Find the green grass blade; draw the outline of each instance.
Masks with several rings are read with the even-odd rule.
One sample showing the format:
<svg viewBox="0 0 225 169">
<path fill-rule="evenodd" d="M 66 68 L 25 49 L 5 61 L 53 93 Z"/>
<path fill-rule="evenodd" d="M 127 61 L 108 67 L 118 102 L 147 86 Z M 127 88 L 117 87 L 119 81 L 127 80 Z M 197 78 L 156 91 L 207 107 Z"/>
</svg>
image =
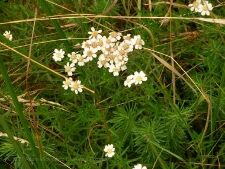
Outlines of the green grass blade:
<svg viewBox="0 0 225 169">
<path fill-rule="evenodd" d="M 3 115 L 0 115 L 0 123 L 7 134 L 12 144 L 19 156 L 21 161 L 23 161 L 20 163 L 22 163 L 24 168 L 27 169 L 31 168 L 29 164 L 26 159 L 26 158 L 22 152 L 22 151 L 16 140 L 14 140 L 13 135 L 10 130 Z"/>
<path fill-rule="evenodd" d="M 11 81 L 9 77 L 6 69 L 4 64 L 3 63 L 1 56 L 0 58 L 0 71 L 7 87 L 10 95 L 12 99 L 13 103 L 14 106 L 22 124 L 28 140 L 30 144 L 32 150 L 34 154 L 37 159 L 40 159 L 40 156 L 35 145 L 34 141 L 32 137 L 32 134 L 28 127 L 28 124 L 22 110 L 22 107 L 17 98 L 17 96 L 15 92 Z M 37 160 L 38 166 L 42 167 L 42 162 L 41 164 L 40 160 Z"/>
</svg>

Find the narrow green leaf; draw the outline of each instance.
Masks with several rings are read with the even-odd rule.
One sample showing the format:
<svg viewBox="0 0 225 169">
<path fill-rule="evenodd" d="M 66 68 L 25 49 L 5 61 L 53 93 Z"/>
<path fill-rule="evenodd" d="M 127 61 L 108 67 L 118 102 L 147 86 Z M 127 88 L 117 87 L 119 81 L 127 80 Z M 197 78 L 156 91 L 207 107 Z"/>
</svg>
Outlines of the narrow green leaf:
<svg viewBox="0 0 225 169">
<path fill-rule="evenodd" d="M 26 159 L 25 155 L 23 154 L 21 149 L 16 140 L 14 140 L 13 135 L 10 130 L 3 115 L 0 114 L 0 123 L 2 126 L 4 130 L 7 134 L 12 144 L 19 156 L 24 168 L 27 169 L 31 168 Z"/>
<path fill-rule="evenodd" d="M 11 81 L 9 77 L 6 69 L 4 63 L 3 65 L 2 57 L 0 57 L 0 71 L 2 74 L 2 76 L 8 89 L 8 90 L 13 102 L 13 104 L 23 126 L 25 131 L 26 135 L 31 147 L 34 154 L 37 159 L 40 159 L 40 156 L 35 145 L 34 141 L 32 137 L 32 134 L 28 127 L 29 126 L 23 113 L 21 104 L 19 102 L 17 98 L 17 96 L 15 92 Z M 38 166 L 42 167 L 42 162 L 41 164 L 40 160 L 37 160 Z"/>
</svg>

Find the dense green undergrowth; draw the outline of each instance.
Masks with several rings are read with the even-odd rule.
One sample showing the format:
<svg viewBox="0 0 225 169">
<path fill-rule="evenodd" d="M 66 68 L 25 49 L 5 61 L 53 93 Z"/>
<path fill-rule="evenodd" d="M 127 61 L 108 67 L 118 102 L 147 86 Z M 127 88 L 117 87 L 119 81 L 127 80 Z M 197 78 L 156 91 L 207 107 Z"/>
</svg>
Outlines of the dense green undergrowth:
<svg viewBox="0 0 225 169">
<path fill-rule="evenodd" d="M 157 0 L 147 1 L 103 0 L 95 1 L 57 0 L 19 1 L 0 1 L 0 65 L 1 69 L 0 84 L 0 168 L 33 168 L 44 169 L 75 168 L 83 169 L 87 168 L 96 169 L 106 168 L 113 169 L 132 168 L 137 164 L 141 164 L 149 169 L 154 168 L 172 169 L 225 168 L 224 152 L 225 96 L 225 38 L 225 12 L 224 3 L 217 1 L 209 1 L 214 7 L 209 16 L 202 16 L 189 10 L 188 4 L 193 3 L 186 0 L 167 1 Z M 67 61 L 55 62 L 52 57 L 54 49 L 62 49 L 66 52 L 65 57 L 72 52 L 82 52 L 81 44 L 91 35 L 87 34 L 93 26 L 96 30 L 102 30 L 102 35 L 106 36 L 113 31 L 120 32 L 124 35 L 128 34 L 141 36 L 145 43 L 142 49 L 130 52 L 126 70 L 120 72 L 119 76 L 115 76 L 104 68 L 98 68 L 96 58 L 82 66 L 77 66 L 72 78 L 75 80 L 79 79 L 84 86 L 83 92 L 76 94 L 69 90 L 64 90 L 62 83 L 66 74 L 63 67 Z M 134 85 L 129 88 L 124 86 L 124 82 L 127 76 L 132 74 L 136 71 L 143 71 L 148 79 L 140 85 Z M 115 155 L 111 158 L 105 157 L 104 146 L 111 143 L 115 148 Z M 13 37 L 11 42 L 2 35 L 6 31 L 10 31 Z"/>
</svg>

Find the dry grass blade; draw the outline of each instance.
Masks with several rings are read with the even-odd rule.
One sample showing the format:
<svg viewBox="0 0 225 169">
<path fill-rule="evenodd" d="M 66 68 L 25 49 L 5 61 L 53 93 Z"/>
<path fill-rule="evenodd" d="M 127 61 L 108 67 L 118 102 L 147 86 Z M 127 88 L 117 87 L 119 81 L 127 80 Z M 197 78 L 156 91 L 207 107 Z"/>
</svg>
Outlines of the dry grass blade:
<svg viewBox="0 0 225 169">
<path fill-rule="evenodd" d="M 153 52 L 152 51 L 147 49 L 157 60 L 170 70 L 179 77 L 193 90 L 196 95 L 198 93 L 196 91 L 186 79 L 173 67 L 169 64 L 163 59 L 158 56 Z"/>
<path fill-rule="evenodd" d="M 187 17 L 158 17 L 144 16 L 140 17 L 134 16 L 108 16 L 102 15 L 84 14 L 65 14 L 63 15 L 54 15 L 47 17 L 43 17 L 37 18 L 36 17 L 36 21 L 56 20 L 63 19 L 67 19 L 84 18 L 88 18 L 86 19 L 95 18 L 107 18 L 122 19 L 120 18 L 127 19 L 164 19 L 182 20 L 189 20 L 191 21 L 196 20 L 213 23 L 224 24 L 225 24 L 225 19 L 221 19 L 205 18 L 195 17 L 191 18 Z M 18 23 L 33 22 L 35 19 L 35 18 L 29 18 L 31 19 L 26 19 L 13 21 L 5 22 L 0 23 L 0 25 L 5 25 L 9 24 Z"/>
</svg>

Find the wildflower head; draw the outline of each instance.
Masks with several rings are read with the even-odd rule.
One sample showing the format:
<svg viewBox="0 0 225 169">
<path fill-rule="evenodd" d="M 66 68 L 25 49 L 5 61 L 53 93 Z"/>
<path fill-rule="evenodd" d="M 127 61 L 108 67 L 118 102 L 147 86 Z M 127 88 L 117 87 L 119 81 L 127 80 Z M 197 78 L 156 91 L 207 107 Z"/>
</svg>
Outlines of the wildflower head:
<svg viewBox="0 0 225 169">
<path fill-rule="evenodd" d="M 71 52 L 73 53 L 66 55 L 70 58 L 68 59 L 74 63 L 77 63 L 77 53 L 73 52 Z"/>
<path fill-rule="evenodd" d="M 55 49 L 53 54 L 53 58 L 57 63 L 57 61 L 61 61 L 64 57 L 65 51 L 64 52 L 61 48 L 60 50 L 56 49 Z"/>
<path fill-rule="evenodd" d="M 205 15 L 210 15 L 210 11 L 213 9 L 212 4 L 207 1 L 203 1 L 203 5 L 199 7 L 199 11 L 203 17 Z"/>
<path fill-rule="evenodd" d="M 122 33 L 113 31 L 114 32 L 110 32 L 109 34 L 109 38 L 111 42 L 115 42 L 121 39 Z"/>
<path fill-rule="evenodd" d="M 86 61 L 85 57 L 87 57 L 85 55 L 77 54 L 77 62 L 79 66 L 84 66 Z"/>
<path fill-rule="evenodd" d="M 202 6 L 201 1 L 202 0 L 197 0 L 195 1 L 191 4 L 187 5 L 189 6 L 191 11 L 198 12 L 199 12 L 199 7 Z"/>
<path fill-rule="evenodd" d="M 72 81 L 72 78 L 68 78 L 64 81 L 63 82 L 62 88 L 63 87 L 66 91 L 68 89 Z"/>
<path fill-rule="evenodd" d="M 147 81 L 147 78 L 144 72 L 142 71 L 138 72 L 136 71 L 133 75 L 129 75 L 126 80 L 125 79 L 124 85 L 128 87 L 131 87 L 132 84 L 138 85 L 136 84 L 142 84 L 143 81 Z"/>
<path fill-rule="evenodd" d="M 142 81 L 146 81 L 147 79 L 147 77 L 146 77 L 144 72 L 142 71 L 138 72 L 135 72 L 134 75 L 134 81 L 135 85 L 140 84 L 142 84 Z"/>
<path fill-rule="evenodd" d="M 119 75 L 120 67 L 116 65 L 112 64 L 109 66 L 109 72 L 112 72 L 114 76 L 118 76 Z"/>
<path fill-rule="evenodd" d="M 79 80 L 76 81 L 72 81 L 70 84 L 70 88 L 72 92 L 73 91 L 77 94 L 79 93 L 77 92 L 81 92 L 84 90 L 82 88 L 84 87 L 81 85 L 81 81 Z"/>
<path fill-rule="evenodd" d="M 110 158 L 114 156 L 115 154 L 115 147 L 114 149 L 113 144 L 109 144 L 105 146 L 104 151 L 106 153 L 105 156 L 110 157 Z"/>
<path fill-rule="evenodd" d="M 72 76 L 72 74 L 75 70 L 75 69 L 74 65 L 75 67 L 74 63 L 71 63 L 71 65 L 68 61 L 66 65 L 64 65 L 65 72 L 69 75 L 67 76 Z"/>
<path fill-rule="evenodd" d="M 92 27 L 90 32 L 87 33 L 91 35 L 90 36 L 89 39 L 93 38 L 100 39 L 102 36 L 99 34 L 103 31 L 102 30 L 98 30 L 98 31 L 94 29 L 96 28 Z"/>
<path fill-rule="evenodd" d="M 11 41 L 12 41 L 12 33 L 11 35 L 10 31 L 5 31 L 5 33 L 3 35 L 8 39 Z"/>
<path fill-rule="evenodd" d="M 131 86 L 134 82 L 134 75 L 129 75 L 125 81 L 124 84 L 124 86 L 131 87 Z"/>
<path fill-rule="evenodd" d="M 131 39 L 132 44 L 133 44 L 135 49 L 142 49 L 142 45 L 144 45 L 145 44 L 143 40 L 142 40 L 140 35 L 136 35 L 136 37 L 135 35 L 133 39 Z"/>
<path fill-rule="evenodd" d="M 135 165 L 133 169 L 147 169 L 147 167 L 146 166 L 142 166 L 142 164 L 139 164 Z"/>
</svg>

